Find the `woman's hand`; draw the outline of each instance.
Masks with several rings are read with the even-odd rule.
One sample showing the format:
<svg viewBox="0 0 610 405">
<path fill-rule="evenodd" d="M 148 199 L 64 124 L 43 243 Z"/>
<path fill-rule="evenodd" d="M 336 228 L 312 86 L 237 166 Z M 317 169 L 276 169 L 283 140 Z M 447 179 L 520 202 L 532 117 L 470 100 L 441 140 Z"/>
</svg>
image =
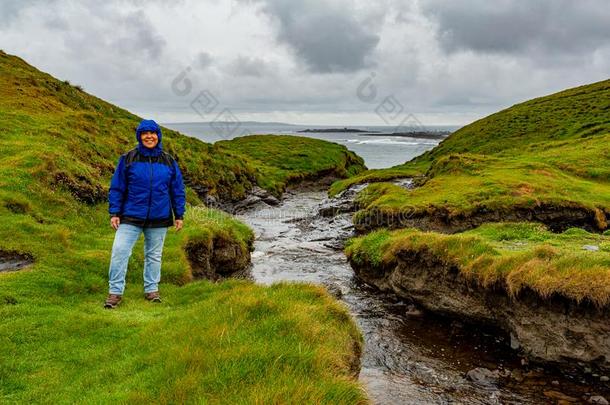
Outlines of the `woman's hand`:
<svg viewBox="0 0 610 405">
<path fill-rule="evenodd" d="M 183 227 L 183 220 L 179 219 L 175 220 L 175 227 L 176 231 L 180 231 Z"/>
<path fill-rule="evenodd" d="M 115 229 L 113 230 L 118 230 L 118 228 L 120 224 L 120 217 L 116 216 L 112 216 L 114 217 L 111 217 L 110 222 L 111 226 Z"/>
</svg>

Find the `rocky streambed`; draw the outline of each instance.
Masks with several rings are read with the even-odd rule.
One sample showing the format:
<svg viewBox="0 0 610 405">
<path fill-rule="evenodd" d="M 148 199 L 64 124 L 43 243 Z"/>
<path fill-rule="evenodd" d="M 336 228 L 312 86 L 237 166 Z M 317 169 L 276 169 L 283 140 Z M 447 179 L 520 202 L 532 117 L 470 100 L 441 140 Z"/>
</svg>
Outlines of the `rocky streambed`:
<svg viewBox="0 0 610 405">
<path fill-rule="evenodd" d="M 534 362 L 515 346 L 526 344 L 498 325 L 481 318 L 462 317 L 459 313 L 441 310 L 425 303 L 409 291 L 390 282 L 391 272 L 380 274 L 373 269 L 352 269 L 342 251 L 345 240 L 354 234 L 351 218 L 353 197 L 361 186 L 355 186 L 334 200 L 327 200 L 325 191 L 288 191 L 278 204 L 271 205 L 262 198 L 249 206 L 241 208 L 240 219 L 249 224 L 256 232 L 250 277 L 261 283 L 284 281 L 312 282 L 325 285 L 328 290 L 347 305 L 364 335 L 365 343 L 360 377 L 373 402 L 382 404 L 457 403 L 463 404 L 526 403 L 575 403 L 582 402 L 603 403 L 610 394 L 604 374 L 592 368 L 581 368 L 573 373 L 561 373 L 552 365 Z M 429 295 L 442 308 L 450 304 L 451 295 L 438 280 L 427 280 L 430 286 L 438 286 L 437 296 Z M 505 306 L 509 312 L 513 304 L 508 301 L 497 302 L 490 301 L 489 306 Z M 565 322 L 569 314 L 565 312 L 562 319 L 558 314 L 552 321 Z M 450 293 L 469 292 L 463 286 Z M 402 180 L 398 184 L 409 188 L 410 181 Z M 418 280 L 403 280 L 410 285 Z"/>
</svg>

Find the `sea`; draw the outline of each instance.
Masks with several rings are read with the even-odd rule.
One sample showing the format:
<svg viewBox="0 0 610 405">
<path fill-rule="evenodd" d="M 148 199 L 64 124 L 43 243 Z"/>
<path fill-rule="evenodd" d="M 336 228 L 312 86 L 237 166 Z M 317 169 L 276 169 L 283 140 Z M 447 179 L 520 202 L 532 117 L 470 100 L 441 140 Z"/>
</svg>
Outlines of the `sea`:
<svg viewBox="0 0 610 405">
<path fill-rule="evenodd" d="M 342 126 L 302 125 L 272 122 L 249 122 L 197 122 L 163 123 L 164 126 L 209 143 L 220 141 L 253 134 L 279 134 L 303 136 L 325 140 L 344 145 L 350 150 L 356 153 L 364 159 L 366 165 L 369 169 L 386 168 L 404 163 L 436 146 L 443 139 L 425 139 L 413 137 L 395 136 L 389 134 L 397 132 L 452 132 L 460 128 L 455 126 L 402 127 L 398 129 L 392 126 Z M 340 132 L 314 132 L 318 130 L 323 130 L 332 128 L 347 128 L 375 132 L 376 134 Z M 308 129 L 315 131 L 305 133 L 299 132 Z"/>
</svg>

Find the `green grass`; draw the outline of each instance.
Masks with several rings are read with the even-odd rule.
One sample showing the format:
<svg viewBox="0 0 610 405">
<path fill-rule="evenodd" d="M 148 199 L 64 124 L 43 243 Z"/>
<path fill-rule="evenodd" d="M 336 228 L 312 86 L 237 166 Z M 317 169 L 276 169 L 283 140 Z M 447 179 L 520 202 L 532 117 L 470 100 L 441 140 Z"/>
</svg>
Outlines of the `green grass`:
<svg viewBox="0 0 610 405">
<path fill-rule="evenodd" d="M 283 192 L 288 185 L 307 179 L 317 178 L 321 174 L 327 174 L 342 178 L 352 176 L 362 172 L 365 168 L 362 158 L 353 153 L 343 146 L 317 139 L 284 135 L 251 135 L 228 141 L 221 141 L 216 143 L 220 150 L 246 157 L 252 161 L 256 167 L 256 179 L 258 184 L 278 196 Z"/>
<path fill-rule="evenodd" d="M 11 292 L 3 290 L 0 305 L 0 402 L 7 403 L 245 403 L 365 403 L 365 396 L 350 372 L 357 358 L 359 335 L 344 308 L 330 298 L 321 287 L 281 284 L 265 288 L 246 282 L 228 281 L 223 283 L 195 282 L 183 287 L 169 286 L 164 287 L 164 304 L 147 303 L 131 284 L 121 310 L 108 311 L 101 308 L 99 296 L 88 294 L 68 294 L 58 297 L 36 294 L 28 298 L 18 294 L 8 303 Z"/>
<path fill-rule="evenodd" d="M 502 287 L 511 295 L 517 298 L 520 291 L 526 288 L 533 290 L 543 299 L 555 294 L 580 302 L 589 301 L 601 307 L 610 304 L 610 236 L 590 233 L 578 228 L 571 228 L 560 234 L 549 232 L 544 225 L 536 223 L 491 223 L 459 234 L 449 235 L 412 229 L 390 231 L 383 229 L 372 232 L 365 236 L 350 240 L 346 248 L 346 253 L 350 261 L 382 268 L 395 267 L 399 256 L 407 252 L 432 256 L 446 268 L 457 267 L 461 275 L 483 287 Z M 599 246 L 599 251 L 589 251 L 582 248 L 586 245 Z"/>
<path fill-rule="evenodd" d="M 393 262 L 401 250 L 428 252 L 445 264 L 458 266 L 463 275 L 485 286 L 501 285 L 513 296 L 527 286 L 544 298 L 556 293 L 578 301 L 588 300 L 601 306 L 610 304 L 610 260 L 607 237 L 574 230 L 556 235 L 542 229 L 540 224 L 491 224 L 451 236 L 424 230 L 439 230 L 450 232 L 467 229 L 486 221 L 526 219 L 525 213 L 552 226 L 558 217 L 574 215 L 575 221 L 599 232 L 607 229 L 610 210 L 610 79 L 522 103 L 477 121 L 455 132 L 433 149 L 403 165 L 378 171 L 366 171 L 349 179 L 336 182 L 331 188 L 331 193 L 337 193 L 351 184 L 367 181 L 374 181 L 357 196 L 358 210 L 353 221 L 364 228 L 413 226 L 419 228 L 390 232 L 382 229 L 354 242 L 347 251 L 353 261 L 364 260 L 374 266 L 383 266 Z M 409 190 L 383 181 L 397 177 L 415 177 L 416 188 Z M 589 242 L 602 246 L 601 252 L 585 252 L 581 247 Z M 521 245 L 512 244 L 510 235 L 516 234 Z M 580 214 L 586 215 L 584 220 L 577 219 Z"/>
<path fill-rule="evenodd" d="M 364 221 L 368 215 L 391 214 L 397 212 L 434 215 L 441 209 L 456 217 L 466 217 L 487 210 L 509 213 L 516 207 L 554 206 L 559 210 L 563 208 L 581 208 L 594 215 L 601 231 L 607 226 L 601 217 L 610 213 L 610 151 L 608 147 L 610 140 L 610 81 L 603 81 L 523 103 L 480 120 L 457 131 L 432 150 L 404 165 L 376 173 L 370 171 L 334 184 L 330 190 L 336 193 L 349 184 L 368 180 L 385 180 L 392 177 L 420 175 L 417 188 L 411 191 L 385 185 L 372 185 L 362 192 L 362 211 L 356 216 Z"/>
<path fill-rule="evenodd" d="M 41 72 L 16 57 L 0 52 L 0 186 L 0 252 L 23 252 L 34 258 L 34 263 L 24 270 L 0 274 L 0 402 L 67 403 L 79 402 L 195 403 L 365 403 L 366 397 L 353 374 L 363 340 L 346 309 L 317 286 L 281 284 L 265 288 L 246 281 L 209 282 L 196 280 L 185 248 L 194 241 L 203 249 L 213 249 L 217 241 L 230 247 L 237 257 L 247 261 L 254 235 L 248 227 L 227 214 L 200 206 L 200 197 L 188 186 L 185 230 L 177 233 L 171 228 L 165 242 L 160 290 L 165 303 L 153 306 L 142 298 L 143 245 L 140 239 L 129 262 L 125 302 L 114 312 L 101 309 L 107 290 L 107 274 L 114 233 L 109 224 L 106 199 L 109 180 L 119 155 L 134 146 L 133 132 L 140 118 Z M 206 186 L 212 194 L 227 200 L 242 198 L 256 181 L 257 167 L 248 158 L 164 129 L 164 146 L 178 161 L 190 185 Z"/>
<path fill-rule="evenodd" d="M 525 157 L 525 160 L 541 159 L 547 154 L 560 169 L 583 174 L 581 163 L 585 163 L 586 171 L 585 177 L 602 178 L 604 174 L 608 174 L 608 164 L 598 159 L 607 159 L 609 155 L 603 143 L 596 142 L 600 136 L 610 134 L 610 80 L 605 80 L 521 103 L 474 122 L 460 129 L 441 142 L 438 146 L 406 163 L 391 168 L 365 171 L 349 179 L 336 182 L 330 189 L 330 194 L 334 195 L 350 185 L 370 181 L 383 181 L 395 178 L 424 175 L 432 163 L 442 157 L 459 154 L 493 155 L 505 158 Z M 604 167 L 600 169 L 594 167 L 600 164 Z M 562 161 L 568 159 L 568 164 Z"/>
</svg>

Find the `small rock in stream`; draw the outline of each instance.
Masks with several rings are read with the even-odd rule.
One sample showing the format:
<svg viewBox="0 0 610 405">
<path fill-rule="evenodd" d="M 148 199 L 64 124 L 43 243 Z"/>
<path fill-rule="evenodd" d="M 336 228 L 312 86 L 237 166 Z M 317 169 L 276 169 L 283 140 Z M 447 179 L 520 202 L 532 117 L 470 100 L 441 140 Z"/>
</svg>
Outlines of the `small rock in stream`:
<svg viewBox="0 0 610 405">
<path fill-rule="evenodd" d="M 550 391 L 544 391 L 543 394 L 548 398 L 553 399 L 559 401 L 565 401 L 570 403 L 579 402 L 579 399 L 567 395 L 561 392 L 552 390 L 548 390 Z"/>
<path fill-rule="evenodd" d="M 423 315 L 423 312 L 414 305 L 411 304 L 407 306 L 405 313 L 406 316 L 413 317 L 418 317 Z"/>
<path fill-rule="evenodd" d="M 343 295 L 343 293 L 341 289 L 338 285 L 334 284 L 326 284 L 325 287 L 329 293 L 333 296 L 338 299 L 341 299 Z"/>
<path fill-rule="evenodd" d="M 476 384 L 483 386 L 493 386 L 497 382 L 499 373 L 496 371 L 492 371 L 486 368 L 480 367 L 468 371 L 466 375 L 468 379 Z"/>
<path fill-rule="evenodd" d="M 603 405 L 609 405 L 609 402 L 604 397 L 597 395 L 589 398 L 588 402 L 592 404 Z"/>
<path fill-rule="evenodd" d="M 516 381 L 519 382 L 520 382 L 524 381 L 524 377 L 522 371 L 518 369 L 513 369 L 511 372 L 511 378 Z"/>
</svg>

